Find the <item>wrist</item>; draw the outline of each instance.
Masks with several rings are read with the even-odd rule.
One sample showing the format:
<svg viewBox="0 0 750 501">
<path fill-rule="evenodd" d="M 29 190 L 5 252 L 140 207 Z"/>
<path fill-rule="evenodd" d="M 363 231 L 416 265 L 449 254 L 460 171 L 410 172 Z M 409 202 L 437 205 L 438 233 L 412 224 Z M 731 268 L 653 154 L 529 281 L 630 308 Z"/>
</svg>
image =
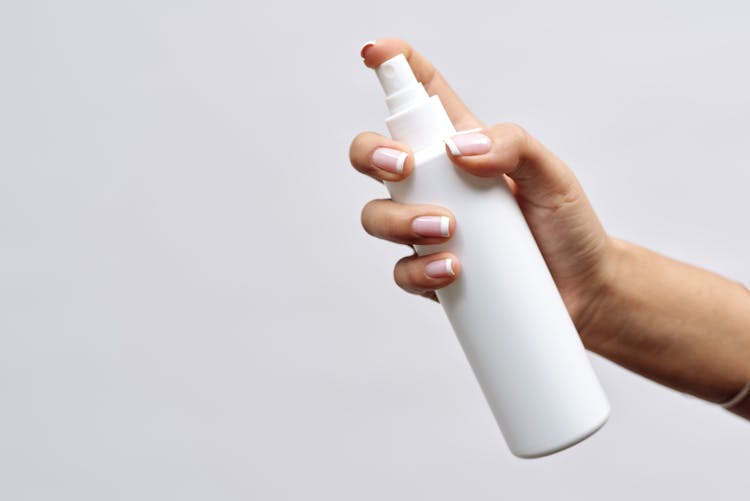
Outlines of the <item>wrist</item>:
<svg viewBox="0 0 750 501">
<path fill-rule="evenodd" d="M 625 310 L 621 296 L 618 292 L 620 286 L 623 282 L 621 278 L 628 275 L 626 268 L 628 260 L 627 256 L 631 251 L 632 246 L 611 236 L 607 235 L 603 256 L 591 282 L 588 304 L 578 326 L 579 333 L 586 349 L 601 355 L 605 346 L 609 344 L 621 329 Z"/>
<path fill-rule="evenodd" d="M 665 257 L 629 243 L 608 237 L 607 251 L 600 270 L 596 294 L 590 301 L 587 320 L 578 329 L 586 348 L 622 366 L 657 382 L 715 403 L 729 402 L 750 379 L 747 356 L 750 351 L 750 338 L 744 326 L 750 325 L 750 300 L 746 290 L 720 276 Z"/>
</svg>

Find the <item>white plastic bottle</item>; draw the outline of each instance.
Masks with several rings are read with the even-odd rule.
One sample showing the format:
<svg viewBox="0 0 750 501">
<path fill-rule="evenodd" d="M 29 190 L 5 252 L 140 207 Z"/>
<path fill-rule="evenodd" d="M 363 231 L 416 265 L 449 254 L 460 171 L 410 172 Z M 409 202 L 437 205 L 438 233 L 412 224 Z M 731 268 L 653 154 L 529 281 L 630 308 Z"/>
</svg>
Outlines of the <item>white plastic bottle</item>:
<svg viewBox="0 0 750 501">
<path fill-rule="evenodd" d="M 502 177 L 482 178 L 470 175 L 452 163 L 446 153 L 443 140 L 457 133 L 437 95 L 429 98 L 422 84 L 417 81 L 404 56 L 399 55 L 379 65 L 376 72 L 386 95 L 386 102 L 391 115 L 386 122 L 392 138 L 411 146 L 415 157 L 415 169 L 404 181 L 386 183 L 393 200 L 404 203 L 440 205 L 452 211 L 457 221 L 455 235 L 446 244 L 416 246 L 417 252 L 423 255 L 445 250 L 454 253 L 461 260 L 462 272 L 455 282 L 436 293 L 464 350 L 509 447 L 516 456 L 530 458 L 548 455 L 578 443 L 598 430 L 608 419 L 609 405 L 550 273 L 520 210 Z"/>
</svg>

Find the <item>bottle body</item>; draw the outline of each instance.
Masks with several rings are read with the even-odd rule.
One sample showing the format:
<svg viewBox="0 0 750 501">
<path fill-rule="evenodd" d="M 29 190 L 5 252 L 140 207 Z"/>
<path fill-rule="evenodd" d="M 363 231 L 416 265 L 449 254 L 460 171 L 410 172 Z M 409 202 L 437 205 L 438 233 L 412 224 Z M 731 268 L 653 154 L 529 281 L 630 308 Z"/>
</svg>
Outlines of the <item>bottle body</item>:
<svg viewBox="0 0 750 501">
<path fill-rule="evenodd" d="M 455 234 L 448 242 L 438 245 L 416 246 L 417 253 L 423 255 L 445 250 L 454 253 L 461 261 L 462 272 L 455 282 L 436 293 L 448 317 L 511 451 L 519 457 L 538 457 L 559 451 L 580 441 L 592 434 L 605 423 L 609 413 L 609 404 L 592 368 L 585 350 L 543 258 L 516 202 L 503 177 L 483 178 L 473 176 L 451 163 L 441 140 L 415 151 L 415 169 L 406 180 L 386 184 L 394 201 L 412 204 L 422 203 L 444 206 L 454 213 L 457 223 Z"/>
</svg>

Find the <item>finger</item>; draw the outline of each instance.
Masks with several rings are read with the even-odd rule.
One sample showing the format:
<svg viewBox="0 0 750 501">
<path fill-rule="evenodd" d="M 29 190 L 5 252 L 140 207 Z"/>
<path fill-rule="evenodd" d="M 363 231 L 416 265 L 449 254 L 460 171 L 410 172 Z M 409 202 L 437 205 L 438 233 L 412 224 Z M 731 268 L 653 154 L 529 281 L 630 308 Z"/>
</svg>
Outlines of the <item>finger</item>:
<svg viewBox="0 0 750 501">
<path fill-rule="evenodd" d="M 480 122 L 470 111 L 459 97 L 451 88 L 447 82 L 427 58 L 414 50 L 409 44 L 402 40 L 393 38 L 384 38 L 365 44 L 361 53 L 366 65 L 371 68 L 375 68 L 387 60 L 401 53 L 405 55 L 418 81 L 422 83 L 429 95 L 438 95 L 456 129 L 461 130 L 473 128 L 481 126 Z"/>
<path fill-rule="evenodd" d="M 350 147 L 350 162 L 355 169 L 379 181 L 398 181 L 403 179 L 411 173 L 414 163 L 413 156 L 409 147 L 393 140 L 372 132 L 363 132 L 356 136 Z"/>
<path fill-rule="evenodd" d="M 453 215 L 446 209 L 439 207 L 427 205 L 408 205 L 395 202 L 391 200 L 379 199 L 367 203 L 362 210 L 361 221 L 364 228 L 369 234 L 379 238 L 408 245 L 417 244 L 436 244 L 446 242 L 454 233 L 456 224 Z"/>
<path fill-rule="evenodd" d="M 410 293 L 430 297 L 431 292 L 451 284 L 459 276 L 461 269 L 460 263 L 453 254 L 446 252 L 442 252 L 425 256 L 411 255 L 398 261 L 394 269 L 394 279 L 398 286 Z"/>
<path fill-rule="evenodd" d="M 475 175 L 485 177 L 505 174 L 511 178 L 517 195 L 521 195 L 525 200 L 537 206 L 549 208 L 559 207 L 574 196 L 582 195 L 582 190 L 572 171 L 555 155 L 518 125 L 512 124 L 499 124 L 486 129 L 458 134 L 446 140 L 447 149 L 456 164 Z"/>
</svg>

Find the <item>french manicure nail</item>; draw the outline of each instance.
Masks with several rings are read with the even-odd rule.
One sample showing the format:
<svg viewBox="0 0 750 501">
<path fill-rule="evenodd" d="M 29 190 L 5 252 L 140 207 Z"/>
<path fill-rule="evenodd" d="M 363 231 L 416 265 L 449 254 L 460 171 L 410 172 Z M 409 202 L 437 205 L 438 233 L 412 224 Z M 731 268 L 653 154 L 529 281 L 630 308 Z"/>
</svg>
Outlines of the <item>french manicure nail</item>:
<svg viewBox="0 0 750 501">
<path fill-rule="evenodd" d="M 450 230 L 450 219 L 446 216 L 421 216 L 413 219 L 411 226 L 414 233 L 424 237 L 448 237 Z"/>
<path fill-rule="evenodd" d="M 429 262 L 425 267 L 425 271 L 428 276 L 432 278 L 441 278 L 450 277 L 455 275 L 452 265 L 452 259 L 450 258 Z"/>
<path fill-rule="evenodd" d="M 472 132 L 470 133 L 463 133 L 457 134 L 445 140 L 445 142 L 454 156 L 471 155 L 480 155 L 489 152 L 491 148 L 491 141 L 489 137 L 480 133 Z"/>
<path fill-rule="evenodd" d="M 386 171 L 398 174 L 403 173 L 404 164 L 408 156 L 407 152 L 404 152 L 390 148 L 381 147 L 375 150 L 372 156 L 372 163 L 377 167 Z"/>
<path fill-rule="evenodd" d="M 480 127 L 476 128 L 475 128 L 457 131 L 456 134 L 457 135 L 467 134 L 477 132 L 481 132 L 483 129 Z"/>
<path fill-rule="evenodd" d="M 365 42 L 361 47 L 360 52 L 361 57 L 364 58 L 368 49 L 376 44 L 376 41 L 373 40 Z"/>
</svg>

